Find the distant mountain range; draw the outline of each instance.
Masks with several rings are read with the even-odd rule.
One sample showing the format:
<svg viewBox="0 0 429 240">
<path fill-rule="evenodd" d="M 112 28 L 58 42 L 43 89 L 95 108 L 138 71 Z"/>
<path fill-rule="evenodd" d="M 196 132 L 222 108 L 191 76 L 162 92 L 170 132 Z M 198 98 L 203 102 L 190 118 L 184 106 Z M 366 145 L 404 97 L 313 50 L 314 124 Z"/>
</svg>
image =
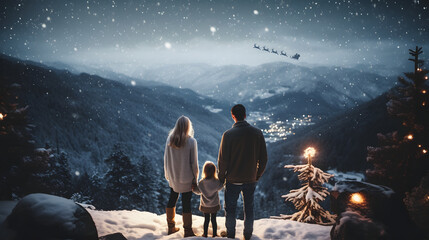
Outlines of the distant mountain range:
<svg viewBox="0 0 429 240">
<path fill-rule="evenodd" d="M 196 138 L 199 144 L 199 156 L 202 163 L 207 160 L 215 161 L 222 132 L 229 128 L 232 124 L 229 114 L 230 107 L 217 101 L 198 94 L 188 89 L 180 89 L 163 85 L 156 86 L 152 83 L 144 86 L 141 81 L 134 86 L 116 81 L 105 79 L 95 75 L 83 74 L 76 75 L 66 70 L 60 70 L 35 63 L 22 61 L 2 55 L 0 59 L 0 73 L 2 80 L 21 85 L 18 95 L 21 106 L 29 105 L 29 121 L 36 126 L 34 133 L 37 144 L 42 148 L 47 142 L 54 148 L 58 147 L 68 154 L 72 169 L 91 171 L 107 157 L 113 150 L 114 145 L 119 144 L 123 148 L 124 152 L 134 159 L 145 156 L 159 166 L 163 166 L 163 154 L 166 138 L 170 129 L 174 127 L 176 119 L 182 115 L 189 116 L 194 126 Z"/>
<path fill-rule="evenodd" d="M 215 67 L 202 64 L 173 65 L 161 66 L 157 68 L 141 69 L 129 75 L 138 78 L 149 79 L 178 87 L 187 87 L 204 95 L 219 99 L 226 99 L 233 102 L 247 102 L 259 99 L 267 99 L 273 96 L 299 92 L 310 94 L 315 93 L 320 93 L 324 100 L 334 106 L 345 107 L 354 106 L 358 103 L 372 99 L 389 89 L 395 84 L 395 79 L 350 68 L 332 67 L 305 67 L 283 62 L 276 62 L 253 67 L 247 66 L 223 66 Z"/>
</svg>

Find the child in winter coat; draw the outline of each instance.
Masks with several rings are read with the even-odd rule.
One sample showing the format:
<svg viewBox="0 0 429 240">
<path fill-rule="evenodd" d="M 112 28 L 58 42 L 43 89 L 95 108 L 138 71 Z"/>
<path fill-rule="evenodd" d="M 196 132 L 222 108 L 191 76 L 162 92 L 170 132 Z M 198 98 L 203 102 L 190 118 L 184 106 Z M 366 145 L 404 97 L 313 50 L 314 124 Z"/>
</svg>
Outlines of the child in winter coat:
<svg viewBox="0 0 429 240">
<path fill-rule="evenodd" d="M 201 195 L 200 202 L 199 210 L 204 213 L 205 220 L 204 223 L 204 232 L 203 237 L 207 237 L 208 233 L 208 228 L 210 220 L 211 220 L 213 232 L 213 237 L 217 236 L 217 228 L 216 215 L 220 208 L 220 204 L 218 191 L 223 188 L 223 184 L 218 180 L 216 167 L 213 162 L 207 161 L 203 167 L 202 179 L 199 181 L 198 186 L 194 186 L 193 189 L 194 193 Z"/>
</svg>

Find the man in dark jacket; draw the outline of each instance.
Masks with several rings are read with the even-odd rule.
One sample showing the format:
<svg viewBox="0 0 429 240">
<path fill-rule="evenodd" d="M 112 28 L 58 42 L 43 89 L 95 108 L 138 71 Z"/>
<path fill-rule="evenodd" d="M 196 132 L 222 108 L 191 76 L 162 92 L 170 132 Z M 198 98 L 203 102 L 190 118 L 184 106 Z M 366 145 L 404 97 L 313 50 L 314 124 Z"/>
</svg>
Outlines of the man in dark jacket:
<svg viewBox="0 0 429 240">
<path fill-rule="evenodd" d="M 262 131 L 252 126 L 245 121 L 246 115 L 245 106 L 238 104 L 232 107 L 231 112 L 232 117 L 235 123 L 232 128 L 223 133 L 218 156 L 219 180 L 223 183 L 226 179 L 225 194 L 225 204 L 227 237 L 230 238 L 235 238 L 236 215 L 237 201 L 240 193 L 243 194 L 244 222 L 244 230 L 243 235 L 246 240 L 251 238 L 253 230 L 254 215 L 253 210 L 254 194 L 256 183 L 262 175 L 265 169 L 267 161 L 267 154 L 265 140 Z"/>
</svg>

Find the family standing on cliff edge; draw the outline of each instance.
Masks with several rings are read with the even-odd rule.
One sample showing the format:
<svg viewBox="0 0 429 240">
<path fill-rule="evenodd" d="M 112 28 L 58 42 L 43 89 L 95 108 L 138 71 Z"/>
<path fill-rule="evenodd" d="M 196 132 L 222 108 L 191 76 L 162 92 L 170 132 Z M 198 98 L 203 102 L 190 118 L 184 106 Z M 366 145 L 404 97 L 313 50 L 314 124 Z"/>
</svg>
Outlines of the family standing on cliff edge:
<svg viewBox="0 0 429 240">
<path fill-rule="evenodd" d="M 243 197 L 244 221 L 243 238 L 247 240 L 251 238 L 253 230 L 254 214 L 254 193 L 257 182 L 264 172 L 267 162 L 267 154 L 265 141 L 262 131 L 252 126 L 246 122 L 246 111 L 244 105 L 238 104 L 231 108 L 231 115 L 234 122 L 232 128 L 223 133 L 218 156 L 218 170 L 213 162 L 206 162 L 203 167 L 202 179 L 197 183 L 199 174 L 197 142 L 194 138 L 194 132 L 190 119 L 184 116 L 180 117 L 171 131 L 166 142 L 164 157 L 164 167 L 165 177 L 169 183 L 170 189 L 170 195 L 166 209 L 166 213 L 169 235 L 180 230 L 175 227 L 175 208 L 180 193 L 182 196 L 184 237 L 196 236 L 192 229 L 191 197 L 193 192 L 201 196 L 199 210 L 204 213 L 205 220 L 203 236 L 207 238 L 209 222 L 212 221 L 213 237 L 217 236 L 216 212 L 221 209 L 218 191 L 225 187 L 225 217 L 226 233 L 220 234 L 229 238 L 235 238 L 236 217 L 237 200 L 241 192 Z"/>
</svg>

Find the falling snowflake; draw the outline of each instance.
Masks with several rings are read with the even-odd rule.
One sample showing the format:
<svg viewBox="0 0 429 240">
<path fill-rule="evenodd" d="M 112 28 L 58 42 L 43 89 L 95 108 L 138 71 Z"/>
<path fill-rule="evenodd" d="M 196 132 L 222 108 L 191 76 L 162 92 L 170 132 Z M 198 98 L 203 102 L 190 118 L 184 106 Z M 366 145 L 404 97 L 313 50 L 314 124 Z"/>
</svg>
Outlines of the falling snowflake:
<svg viewBox="0 0 429 240">
<path fill-rule="evenodd" d="M 165 42 L 164 46 L 166 47 L 164 48 L 171 49 L 172 46 L 170 42 Z"/>
<path fill-rule="evenodd" d="M 41 24 L 42 28 L 46 28 L 48 26 L 44 23 Z"/>
<path fill-rule="evenodd" d="M 253 10 L 253 14 L 255 15 L 259 15 L 259 11 L 257 10 Z"/>
<path fill-rule="evenodd" d="M 216 27 L 212 26 L 211 25 L 210 30 L 212 33 L 213 34 L 217 31 Z"/>
<path fill-rule="evenodd" d="M 133 80 L 132 82 L 131 80 L 131 85 L 134 86 L 136 86 L 136 82 Z"/>
</svg>

